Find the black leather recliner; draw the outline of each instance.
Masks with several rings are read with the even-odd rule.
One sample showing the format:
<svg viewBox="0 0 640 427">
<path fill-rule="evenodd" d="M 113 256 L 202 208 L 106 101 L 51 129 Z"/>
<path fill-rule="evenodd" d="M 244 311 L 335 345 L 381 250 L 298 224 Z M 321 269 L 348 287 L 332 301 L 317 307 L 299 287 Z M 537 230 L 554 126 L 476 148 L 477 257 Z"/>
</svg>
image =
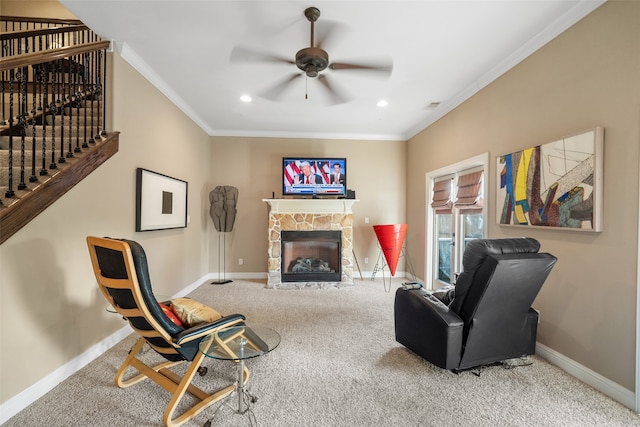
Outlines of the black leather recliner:
<svg viewBox="0 0 640 427">
<path fill-rule="evenodd" d="M 509 239 L 484 239 L 472 240 L 467 244 L 463 258 L 463 269 L 453 289 L 439 298 L 424 290 L 405 290 L 401 287 L 396 291 L 394 310 L 396 340 L 430 362 L 442 368 L 457 371 L 528 355 L 535 353 L 538 312 L 531 307 L 541 287 L 557 260 L 553 255 L 538 252 L 540 245 L 537 240 L 530 238 L 513 238 Z"/>
</svg>

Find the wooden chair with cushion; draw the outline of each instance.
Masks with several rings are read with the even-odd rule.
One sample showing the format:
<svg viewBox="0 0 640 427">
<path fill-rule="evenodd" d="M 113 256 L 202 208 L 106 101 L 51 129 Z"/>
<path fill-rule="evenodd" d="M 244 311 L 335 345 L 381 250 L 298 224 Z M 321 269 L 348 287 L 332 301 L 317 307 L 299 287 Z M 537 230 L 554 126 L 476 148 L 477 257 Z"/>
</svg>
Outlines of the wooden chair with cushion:
<svg viewBox="0 0 640 427">
<path fill-rule="evenodd" d="M 191 384 L 196 372 L 203 376 L 207 369 L 201 366 L 205 356 L 199 349 L 201 341 L 214 334 L 220 334 L 223 329 L 231 326 L 244 324 L 245 316 L 238 314 L 222 317 L 214 310 L 195 301 L 183 298 L 160 304 L 153 295 L 145 252 L 139 244 L 133 241 L 89 236 L 87 241 L 94 272 L 100 289 L 107 300 L 129 323 L 140 337 L 115 375 L 115 383 L 123 389 L 149 377 L 172 395 L 163 415 L 163 421 L 169 427 L 178 426 L 189 420 L 209 406 L 232 393 L 236 387 L 233 383 L 211 394 Z M 138 357 L 145 343 L 167 360 L 155 366 L 149 366 Z M 187 392 L 196 398 L 195 403 L 183 410 L 181 415 L 174 418 L 174 412 Z M 183 377 L 169 369 L 184 362 L 190 363 Z M 130 367 L 138 371 L 136 375 L 124 379 Z M 245 367 L 244 382 L 248 382 L 249 372 Z"/>
</svg>

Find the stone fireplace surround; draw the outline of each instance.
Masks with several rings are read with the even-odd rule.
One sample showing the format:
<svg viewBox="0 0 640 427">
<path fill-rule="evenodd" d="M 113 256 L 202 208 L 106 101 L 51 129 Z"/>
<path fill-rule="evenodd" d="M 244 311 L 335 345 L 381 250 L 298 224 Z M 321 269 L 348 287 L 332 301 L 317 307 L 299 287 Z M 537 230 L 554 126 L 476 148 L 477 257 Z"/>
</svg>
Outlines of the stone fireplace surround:
<svg viewBox="0 0 640 427">
<path fill-rule="evenodd" d="M 353 199 L 263 199 L 269 206 L 268 245 L 268 269 L 267 288 L 284 289 L 311 287 L 318 288 L 353 286 L 353 224 L 352 205 L 359 200 Z M 281 277 L 281 234 L 283 230 L 287 231 L 332 230 L 342 230 L 342 254 L 341 258 L 342 268 L 342 277 L 340 282 L 282 282 Z"/>
</svg>

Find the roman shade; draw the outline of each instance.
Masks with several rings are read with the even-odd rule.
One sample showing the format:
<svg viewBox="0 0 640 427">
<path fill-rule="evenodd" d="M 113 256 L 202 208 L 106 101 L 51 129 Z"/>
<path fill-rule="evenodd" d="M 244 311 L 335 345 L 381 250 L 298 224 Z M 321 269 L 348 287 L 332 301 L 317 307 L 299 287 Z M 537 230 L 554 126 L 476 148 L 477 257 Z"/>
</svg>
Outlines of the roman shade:
<svg viewBox="0 0 640 427">
<path fill-rule="evenodd" d="M 471 172 L 458 177 L 456 198 L 452 205 L 462 213 L 468 214 L 477 213 L 482 213 L 483 203 L 483 199 L 481 195 L 481 189 L 483 174 L 483 170 Z"/>
<path fill-rule="evenodd" d="M 451 190 L 452 178 L 446 178 L 446 179 L 434 182 L 432 199 L 431 206 L 434 210 L 436 214 L 451 214 L 453 205 L 451 199 Z"/>
</svg>

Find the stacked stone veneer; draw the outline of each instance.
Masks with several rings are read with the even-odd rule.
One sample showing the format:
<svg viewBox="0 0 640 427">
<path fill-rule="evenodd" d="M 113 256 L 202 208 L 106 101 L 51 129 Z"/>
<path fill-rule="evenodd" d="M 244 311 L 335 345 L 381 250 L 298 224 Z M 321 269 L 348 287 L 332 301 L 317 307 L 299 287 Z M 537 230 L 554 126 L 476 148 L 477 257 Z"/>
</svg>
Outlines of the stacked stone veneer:
<svg viewBox="0 0 640 427">
<path fill-rule="evenodd" d="M 353 285 L 353 213 L 287 213 L 270 212 L 269 216 L 268 245 L 268 275 L 267 288 L 341 287 Z M 283 231 L 341 230 L 342 240 L 341 268 L 342 272 L 341 282 L 281 282 L 281 232 Z"/>
</svg>

